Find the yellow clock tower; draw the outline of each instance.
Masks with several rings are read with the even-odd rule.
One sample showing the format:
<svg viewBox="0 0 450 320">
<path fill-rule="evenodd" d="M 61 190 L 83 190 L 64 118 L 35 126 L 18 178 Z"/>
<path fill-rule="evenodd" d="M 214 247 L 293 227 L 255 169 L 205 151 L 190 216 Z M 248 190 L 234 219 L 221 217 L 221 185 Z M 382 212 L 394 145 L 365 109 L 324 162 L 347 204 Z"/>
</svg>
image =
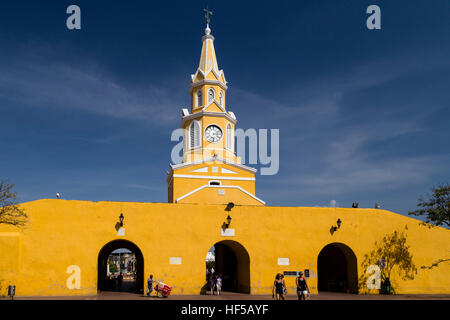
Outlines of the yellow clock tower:
<svg viewBox="0 0 450 320">
<path fill-rule="evenodd" d="M 237 121 L 235 114 L 227 109 L 226 99 L 227 83 L 223 70 L 219 69 L 214 47 L 214 38 L 209 27 L 209 12 L 207 11 L 206 19 L 207 23 L 205 34 L 202 38 L 202 48 L 199 65 L 195 74 L 191 75 L 190 95 L 191 99 L 191 109 L 182 109 L 182 116 L 181 127 L 184 131 L 182 163 L 171 166 L 167 179 L 168 185 L 168 202 L 173 203 L 193 203 L 224 204 L 231 203 L 244 205 L 265 205 L 264 201 L 255 196 L 255 175 L 256 169 L 243 165 L 240 158 L 236 156 L 234 141 L 235 126 Z"/>
</svg>

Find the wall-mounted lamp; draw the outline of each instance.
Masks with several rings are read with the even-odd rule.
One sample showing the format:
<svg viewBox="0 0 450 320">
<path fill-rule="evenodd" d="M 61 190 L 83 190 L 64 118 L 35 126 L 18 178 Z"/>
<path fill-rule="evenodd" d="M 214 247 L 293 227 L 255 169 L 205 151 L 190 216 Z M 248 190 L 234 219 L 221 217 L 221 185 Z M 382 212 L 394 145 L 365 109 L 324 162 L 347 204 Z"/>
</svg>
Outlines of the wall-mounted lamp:
<svg viewBox="0 0 450 320">
<path fill-rule="evenodd" d="M 231 223 L 232 218 L 231 217 L 229 214 L 226 219 L 227 220 L 227 224 L 226 222 L 225 226 L 227 229 Z"/>
<path fill-rule="evenodd" d="M 352 205 L 352 208 L 358 208 L 358 202 L 354 202 Z"/>
<path fill-rule="evenodd" d="M 375 207 L 376 209 L 380 209 L 380 205 L 377 203 L 375 203 Z"/>
<path fill-rule="evenodd" d="M 120 223 L 120 227 L 124 227 L 123 226 L 124 215 L 121 213 L 119 217 Z"/>
<path fill-rule="evenodd" d="M 338 217 L 337 223 L 336 221 L 337 225 L 338 226 L 333 226 L 332 228 L 333 232 L 337 231 L 340 227 L 342 223 L 342 222 Z"/>
<path fill-rule="evenodd" d="M 232 211 L 230 210 L 234 207 L 234 203 L 233 202 L 229 202 L 227 205 L 226 209 L 224 210 L 228 211 Z"/>
</svg>

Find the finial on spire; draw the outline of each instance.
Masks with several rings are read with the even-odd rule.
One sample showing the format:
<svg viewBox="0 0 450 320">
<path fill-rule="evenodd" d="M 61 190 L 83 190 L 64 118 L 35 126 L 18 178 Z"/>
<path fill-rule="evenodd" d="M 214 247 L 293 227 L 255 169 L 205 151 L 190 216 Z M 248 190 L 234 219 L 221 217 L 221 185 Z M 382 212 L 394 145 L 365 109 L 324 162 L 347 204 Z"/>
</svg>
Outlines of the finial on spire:
<svg viewBox="0 0 450 320">
<path fill-rule="evenodd" d="M 209 24 L 211 20 L 211 16 L 213 15 L 213 12 L 208 9 L 208 5 L 203 11 L 205 12 L 205 21 L 207 25 L 205 30 L 205 34 L 208 35 L 209 35 L 211 31 L 209 27 Z"/>
<path fill-rule="evenodd" d="M 213 12 L 208 9 L 208 5 L 205 9 L 202 10 L 205 12 L 205 20 L 207 25 L 209 25 L 209 24 L 211 20 L 210 16 L 214 15 L 213 14 Z"/>
</svg>

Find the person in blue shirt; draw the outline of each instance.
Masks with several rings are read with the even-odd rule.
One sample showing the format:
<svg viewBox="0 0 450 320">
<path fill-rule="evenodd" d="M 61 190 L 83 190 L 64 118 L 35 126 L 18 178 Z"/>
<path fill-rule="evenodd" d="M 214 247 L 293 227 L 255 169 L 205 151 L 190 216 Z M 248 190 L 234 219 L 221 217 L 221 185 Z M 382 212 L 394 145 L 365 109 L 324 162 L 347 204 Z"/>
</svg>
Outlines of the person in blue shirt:
<svg viewBox="0 0 450 320">
<path fill-rule="evenodd" d="M 147 296 L 150 296 L 152 291 L 153 291 L 153 275 L 150 275 L 147 282 L 148 286 L 148 291 Z"/>
</svg>

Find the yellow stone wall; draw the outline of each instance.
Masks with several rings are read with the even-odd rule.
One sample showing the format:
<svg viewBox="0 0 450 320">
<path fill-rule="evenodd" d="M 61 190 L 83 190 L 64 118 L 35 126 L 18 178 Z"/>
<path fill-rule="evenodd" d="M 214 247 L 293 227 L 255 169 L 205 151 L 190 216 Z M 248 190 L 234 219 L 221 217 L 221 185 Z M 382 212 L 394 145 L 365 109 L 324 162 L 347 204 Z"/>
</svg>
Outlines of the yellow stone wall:
<svg viewBox="0 0 450 320">
<path fill-rule="evenodd" d="M 0 224 L 0 278 L 1 292 L 5 295 L 8 285 L 15 284 L 17 296 L 52 295 L 89 295 L 97 293 L 97 264 L 99 252 L 104 245 L 116 239 L 125 239 L 137 244 L 144 256 L 144 278 L 151 274 L 173 287 L 173 294 L 198 294 L 205 281 L 205 259 L 207 251 L 216 243 L 223 240 L 232 240 L 241 244 L 248 252 L 250 259 L 251 294 L 270 294 L 274 277 L 277 272 L 310 269 L 311 277 L 308 281 L 313 293 L 317 291 L 317 259 L 320 252 L 327 244 L 338 242 L 349 246 L 358 259 L 358 276 L 364 272 L 360 265 L 364 255 L 373 249 L 375 241 L 396 230 L 405 232 L 418 272 L 413 281 L 404 281 L 394 274 L 391 279 L 398 293 L 450 293 L 450 262 L 442 262 L 437 267 L 421 269 L 420 266 L 430 266 L 439 259 L 448 259 L 450 251 L 450 230 L 437 227 L 429 229 L 414 219 L 383 210 L 371 209 L 250 206 L 236 206 L 229 212 L 221 205 L 103 202 L 56 200 L 40 200 L 22 204 L 29 217 L 29 225 L 23 230 Z M 72 265 L 79 266 L 81 273 L 81 289 L 67 289 L 67 268 Z M 232 218 L 230 228 L 235 230 L 235 237 L 221 236 L 220 228 L 229 213 Z M 115 226 L 121 211 L 124 215 L 125 236 L 118 236 Z M 329 233 L 331 228 L 339 217 L 343 224 L 334 234 Z M 289 258 L 290 266 L 280 266 L 276 263 L 280 257 Z M 182 257 L 182 265 L 169 264 L 169 257 Z M 286 278 L 289 292 L 294 294 L 294 278 Z"/>
</svg>

